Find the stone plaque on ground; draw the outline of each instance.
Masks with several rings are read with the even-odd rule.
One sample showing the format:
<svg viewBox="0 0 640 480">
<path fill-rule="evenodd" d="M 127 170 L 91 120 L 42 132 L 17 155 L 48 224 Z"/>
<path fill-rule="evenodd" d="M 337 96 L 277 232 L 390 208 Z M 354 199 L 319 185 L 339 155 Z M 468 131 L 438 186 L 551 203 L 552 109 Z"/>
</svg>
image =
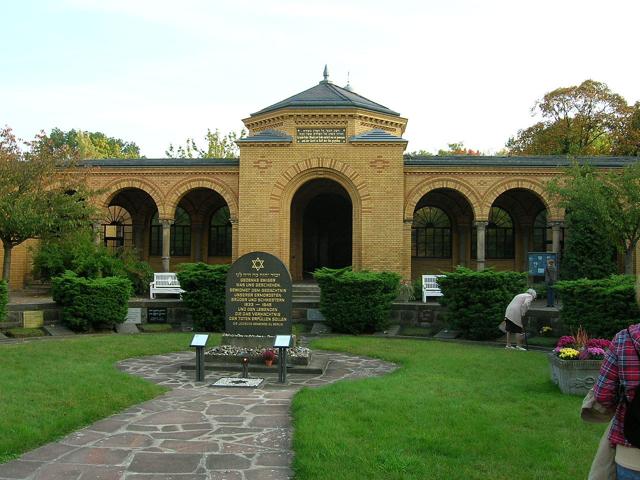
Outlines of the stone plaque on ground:
<svg viewBox="0 0 640 480">
<path fill-rule="evenodd" d="M 240 257 L 231 267 L 228 273 L 226 283 L 226 316 L 225 329 L 227 334 L 256 335 L 267 335 L 290 334 L 292 321 L 292 290 L 291 277 L 285 266 L 276 256 L 263 252 L 253 252 Z"/>
<path fill-rule="evenodd" d="M 116 326 L 116 332 L 119 334 L 135 334 L 139 333 L 139 331 L 136 325 L 137 324 L 129 323 L 124 322 L 126 323 L 118 324 Z"/>
<path fill-rule="evenodd" d="M 313 325 L 310 333 L 313 335 L 326 334 L 330 333 L 330 329 L 325 323 L 317 322 L 313 324 Z"/>
<path fill-rule="evenodd" d="M 437 333 L 434 337 L 440 339 L 453 339 L 457 338 L 460 334 L 460 332 L 455 330 L 451 330 L 445 329 Z"/>
<path fill-rule="evenodd" d="M 226 377 L 222 377 L 217 381 L 209 386 L 214 387 L 245 387 L 256 388 L 263 382 L 264 378 L 248 378 Z"/>
<path fill-rule="evenodd" d="M 22 317 L 23 315 L 23 328 L 39 328 L 43 326 L 44 320 L 44 312 L 41 310 L 37 310 L 35 311 L 24 311 Z"/>
<path fill-rule="evenodd" d="M 141 324 L 142 322 L 142 308 L 128 308 L 128 311 L 125 323 L 134 324 Z"/>
</svg>

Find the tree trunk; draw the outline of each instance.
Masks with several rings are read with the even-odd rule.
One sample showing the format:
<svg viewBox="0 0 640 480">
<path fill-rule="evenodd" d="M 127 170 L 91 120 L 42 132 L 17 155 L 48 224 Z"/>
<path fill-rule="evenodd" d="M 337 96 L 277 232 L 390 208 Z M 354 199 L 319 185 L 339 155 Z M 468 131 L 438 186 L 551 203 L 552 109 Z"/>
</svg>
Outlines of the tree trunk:
<svg viewBox="0 0 640 480">
<path fill-rule="evenodd" d="M 8 283 L 9 283 L 10 273 L 11 261 L 11 257 L 13 245 L 4 241 L 3 243 L 4 254 L 3 259 L 3 266 L 2 279 Z"/>
<path fill-rule="evenodd" d="M 634 247 L 630 247 L 626 249 L 625 253 L 624 262 L 625 274 L 629 275 L 633 275 L 633 257 Z"/>
</svg>

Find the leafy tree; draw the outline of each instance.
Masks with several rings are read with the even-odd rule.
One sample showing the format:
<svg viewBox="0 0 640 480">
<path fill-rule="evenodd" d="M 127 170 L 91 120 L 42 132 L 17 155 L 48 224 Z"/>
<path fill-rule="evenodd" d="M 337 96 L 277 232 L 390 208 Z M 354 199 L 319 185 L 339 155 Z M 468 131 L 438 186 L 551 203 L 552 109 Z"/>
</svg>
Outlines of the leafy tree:
<svg viewBox="0 0 640 480">
<path fill-rule="evenodd" d="M 612 151 L 612 155 L 619 155 L 640 156 L 640 102 L 636 102 L 634 106 L 630 107 L 627 119 L 622 130 L 614 139 Z"/>
<path fill-rule="evenodd" d="M 628 151 L 638 130 L 637 126 L 633 129 L 634 113 L 633 107 L 629 107 L 623 97 L 611 91 L 606 84 L 592 80 L 587 80 L 577 86 L 563 87 L 547 93 L 542 99 L 537 101 L 532 109 L 532 113 L 541 115 L 542 120 L 530 127 L 519 131 L 516 136 L 509 139 L 506 145 L 512 154 L 539 155 L 606 155 L 621 151 Z"/>
<path fill-rule="evenodd" d="M 440 156 L 457 156 L 464 155 L 477 156 L 481 155 L 481 151 L 465 148 L 465 147 L 463 142 L 457 142 L 448 144 L 448 150 L 439 149 L 437 155 Z"/>
<path fill-rule="evenodd" d="M 16 138 L 8 126 L 0 131 L 0 237 L 4 251 L 4 260 L 2 278 L 8 282 L 10 273 L 12 251 L 14 247 L 31 238 L 40 238 L 58 235 L 64 232 L 75 230 L 89 223 L 94 211 L 84 200 L 91 194 L 85 187 L 84 177 L 77 170 L 66 168 L 60 169 L 62 161 L 67 168 L 74 156 L 67 145 L 57 148 L 51 140 L 42 133 L 31 142 L 24 143 Z"/>
<path fill-rule="evenodd" d="M 118 138 L 106 136 L 103 132 L 92 132 L 72 129 L 66 132 L 58 128 L 53 128 L 49 135 L 42 138 L 52 147 L 59 151 L 63 146 L 67 146 L 70 152 L 79 159 L 121 158 L 122 159 L 141 158 L 140 149 L 134 142 L 128 142 Z"/>
<path fill-rule="evenodd" d="M 235 142 L 239 139 L 246 136 L 246 132 L 243 128 L 239 134 L 233 131 L 223 136 L 217 128 L 213 133 L 209 128 L 205 137 L 207 144 L 206 148 L 200 148 L 193 138 L 187 138 L 184 146 L 179 146 L 175 147 L 171 143 L 165 153 L 169 158 L 237 158 L 239 154 L 239 150 Z"/>
<path fill-rule="evenodd" d="M 594 251 L 594 257 L 576 258 L 576 262 L 584 262 L 586 258 L 606 257 L 607 248 L 605 244 L 613 245 L 624 257 L 626 274 L 633 274 L 633 253 L 640 238 L 640 163 L 636 162 L 620 170 L 597 171 L 588 165 L 580 165 L 576 163 L 566 172 L 562 182 L 551 182 L 550 190 L 559 198 L 561 206 L 568 210 L 568 216 L 570 232 L 568 242 L 577 242 L 571 223 L 577 223 L 579 235 L 588 234 L 582 241 L 586 248 L 601 248 L 600 252 Z M 567 260 L 565 256 L 565 268 Z M 606 268 L 603 274 L 607 274 Z M 599 278 L 591 276 L 587 278 Z"/>
</svg>

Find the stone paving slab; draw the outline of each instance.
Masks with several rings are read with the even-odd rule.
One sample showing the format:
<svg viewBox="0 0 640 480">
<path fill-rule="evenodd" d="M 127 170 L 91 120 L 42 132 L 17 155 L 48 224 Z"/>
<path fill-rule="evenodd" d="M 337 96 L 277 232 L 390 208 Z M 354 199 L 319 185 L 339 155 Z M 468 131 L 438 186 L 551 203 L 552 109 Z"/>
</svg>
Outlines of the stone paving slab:
<svg viewBox="0 0 640 480">
<path fill-rule="evenodd" d="M 73 433 L 60 440 L 26 453 L 19 459 L 0 465 L 0 480 L 279 480 L 293 478 L 292 428 L 290 410 L 291 401 L 296 392 L 303 387 L 318 388 L 337 381 L 383 375 L 394 370 L 395 365 L 377 360 L 351 355 L 313 351 L 327 362 L 326 370 L 320 375 L 288 374 L 286 385 L 279 384 L 276 370 L 273 374 L 255 373 L 266 380 L 257 388 L 211 387 L 212 383 L 222 377 L 239 375 L 233 372 L 206 372 L 205 382 L 195 382 L 193 371 L 181 370 L 180 365 L 193 360 L 193 352 L 176 353 L 123 361 L 117 366 L 123 371 L 171 388 L 166 394 L 128 409 Z"/>
</svg>

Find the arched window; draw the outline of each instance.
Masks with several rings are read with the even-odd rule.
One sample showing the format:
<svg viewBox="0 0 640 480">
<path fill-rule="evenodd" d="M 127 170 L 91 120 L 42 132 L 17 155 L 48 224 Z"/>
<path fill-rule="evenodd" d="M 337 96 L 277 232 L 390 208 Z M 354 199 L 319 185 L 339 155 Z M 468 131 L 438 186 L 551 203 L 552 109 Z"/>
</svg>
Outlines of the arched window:
<svg viewBox="0 0 640 480">
<path fill-rule="evenodd" d="M 230 220 L 230 212 L 228 206 L 223 206 L 214 212 L 210 219 L 209 233 L 208 254 L 210 256 L 231 256 L 232 238 L 232 228 Z"/>
<path fill-rule="evenodd" d="M 491 259 L 509 259 L 514 258 L 515 247 L 513 222 L 508 212 L 498 207 L 492 207 L 490 211 L 489 220 L 486 230 L 486 237 L 485 241 L 486 249 L 486 258 Z"/>
<path fill-rule="evenodd" d="M 174 222 L 171 226 L 170 253 L 171 256 L 190 256 L 191 244 L 191 221 L 189 215 L 184 209 L 177 207 L 175 215 Z M 154 256 L 158 256 L 162 255 L 162 225 L 159 220 L 158 212 L 156 211 L 151 221 L 150 246 L 150 255 Z"/>
<path fill-rule="evenodd" d="M 491 207 L 489 217 L 489 221 L 485 231 L 485 259 L 512 259 L 515 255 L 515 242 L 513 222 L 508 212 L 501 208 L 497 207 Z M 477 258 L 477 230 L 474 226 L 472 234 L 472 258 Z"/>
<path fill-rule="evenodd" d="M 537 214 L 534 221 L 533 230 L 533 243 L 532 247 L 534 252 L 543 252 L 547 251 L 547 247 L 551 242 L 551 237 L 547 223 L 547 212 L 545 208 Z"/>
<path fill-rule="evenodd" d="M 109 206 L 108 213 L 102 225 L 103 229 L 103 240 L 104 244 L 108 249 L 113 250 L 125 247 L 131 247 L 133 244 L 133 229 L 131 216 L 127 210 L 118 206 Z"/>
<path fill-rule="evenodd" d="M 445 212 L 439 208 L 426 206 L 419 209 L 414 212 L 412 228 L 412 256 L 422 258 L 451 258 L 451 223 L 449 218 Z"/>
</svg>

